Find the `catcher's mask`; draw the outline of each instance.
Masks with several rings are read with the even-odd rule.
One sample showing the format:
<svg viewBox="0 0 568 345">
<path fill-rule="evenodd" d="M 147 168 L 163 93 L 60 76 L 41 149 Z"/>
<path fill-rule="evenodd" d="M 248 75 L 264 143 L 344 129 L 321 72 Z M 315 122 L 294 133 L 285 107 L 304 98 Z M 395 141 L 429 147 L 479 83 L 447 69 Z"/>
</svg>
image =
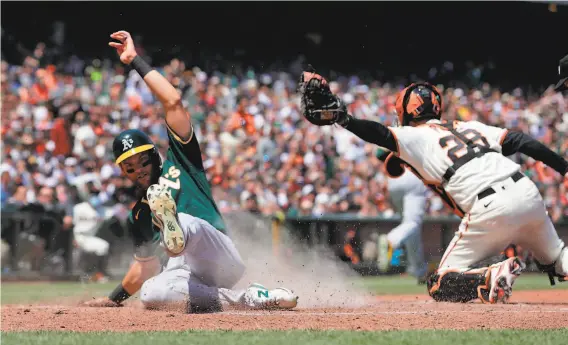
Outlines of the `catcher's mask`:
<svg viewBox="0 0 568 345">
<path fill-rule="evenodd" d="M 440 93 L 436 87 L 429 83 L 423 82 L 421 83 L 414 83 L 404 89 L 398 93 L 395 105 L 399 124 L 403 126 L 408 126 L 412 121 L 416 122 L 429 119 L 440 119 L 442 111 L 442 98 Z"/>
</svg>

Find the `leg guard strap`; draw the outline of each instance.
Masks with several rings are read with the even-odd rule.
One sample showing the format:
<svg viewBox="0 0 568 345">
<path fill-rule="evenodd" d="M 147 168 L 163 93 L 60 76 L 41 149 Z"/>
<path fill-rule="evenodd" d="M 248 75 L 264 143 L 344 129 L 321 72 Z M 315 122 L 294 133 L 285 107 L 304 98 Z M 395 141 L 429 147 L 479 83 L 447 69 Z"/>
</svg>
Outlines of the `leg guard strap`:
<svg viewBox="0 0 568 345">
<path fill-rule="evenodd" d="M 556 285 L 556 282 L 555 277 L 560 282 L 562 282 L 567 281 L 566 277 L 561 275 L 556 274 L 555 266 L 556 262 L 549 264 L 546 265 L 539 263 L 535 258 L 534 261 L 538 269 L 542 272 L 547 274 L 551 285 L 552 286 Z"/>
</svg>

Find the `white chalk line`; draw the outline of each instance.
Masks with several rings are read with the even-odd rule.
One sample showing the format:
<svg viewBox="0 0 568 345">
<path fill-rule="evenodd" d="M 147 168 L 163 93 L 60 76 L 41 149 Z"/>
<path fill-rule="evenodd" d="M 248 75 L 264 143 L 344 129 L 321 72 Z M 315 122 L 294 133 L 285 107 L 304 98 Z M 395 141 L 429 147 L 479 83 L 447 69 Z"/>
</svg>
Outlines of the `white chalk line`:
<svg viewBox="0 0 568 345">
<path fill-rule="evenodd" d="M 286 317 L 309 316 L 354 316 L 377 315 L 417 315 L 426 316 L 444 314 L 486 314 L 489 310 L 484 310 L 438 310 L 416 311 L 363 311 L 341 312 L 311 312 L 306 310 L 296 311 L 227 311 L 215 314 L 200 314 L 203 315 L 222 315 L 245 316 L 271 316 Z M 535 313 L 568 313 L 568 308 L 548 309 L 520 309 L 502 309 L 502 311 L 508 314 Z M 49 310 L 68 311 L 77 307 L 61 306 L 29 306 L 11 305 L 9 309 L 21 309 L 38 310 Z M 493 313 L 501 311 L 497 309 L 492 309 L 489 311 Z M 99 309 L 94 307 L 94 310 Z"/>
<path fill-rule="evenodd" d="M 224 315 L 253 316 L 265 316 L 270 315 L 279 316 L 287 316 L 291 317 L 307 315 L 314 316 L 352 316 L 375 315 L 423 315 L 428 316 L 432 314 L 456 314 L 465 313 L 472 314 L 481 313 L 485 314 L 488 311 L 468 311 L 464 310 L 454 311 L 449 310 L 447 311 L 387 311 L 365 312 L 311 312 L 299 311 L 295 312 L 291 311 L 281 312 L 223 312 L 219 314 Z M 503 312 L 510 313 L 568 313 L 568 308 L 561 308 L 563 309 L 547 310 L 503 310 Z"/>
</svg>

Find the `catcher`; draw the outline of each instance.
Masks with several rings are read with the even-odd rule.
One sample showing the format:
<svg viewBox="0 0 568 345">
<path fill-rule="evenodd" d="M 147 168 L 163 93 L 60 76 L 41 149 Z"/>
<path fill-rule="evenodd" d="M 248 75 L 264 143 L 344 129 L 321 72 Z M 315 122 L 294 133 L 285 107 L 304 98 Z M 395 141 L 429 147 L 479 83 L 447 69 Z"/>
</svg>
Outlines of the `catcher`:
<svg viewBox="0 0 568 345">
<path fill-rule="evenodd" d="M 123 280 L 109 296 L 90 301 L 86 305 L 105 307 L 119 306 L 132 295 L 141 290 L 141 300 L 146 307 L 156 308 L 162 305 L 185 303 L 189 300 L 188 312 L 218 311 L 224 305 L 229 304 L 257 308 L 271 307 L 294 308 L 298 298 L 289 290 L 281 288 L 269 290 L 258 284 L 253 284 L 245 291 L 230 290 L 243 276 L 246 267 L 227 232 L 227 228 L 212 195 L 203 165 L 201 151 L 190 120 L 190 115 L 182 105 L 178 91 L 158 72 L 152 69 L 136 52 L 132 38 L 127 31 L 114 32 L 110 37 L 118 41 L 109 43 L 118 53 L 122 62 L 132 66 L 163 105 L 170 146 L 163 161 L 155 145 L 145 133 L 135 129 L 129 129 L 119 134 L 112 143 L 116 162 L 125 176 L 137 185 L 140 198 L 129 215 L 128 226 L 135 245 L 135 260 Z M 161 242 L 169 258 L 165 269 L 159 274 L 161 267 L 159 256 L 162 252 Z"/>
<path fill-rule="evenodd" d="M 437 88 L 428 83 L 414 83 L 397 94 L 396 105 L 399 127 L 388 127 L 376 122 L 357 119 L 348 114 L 345 106 L 340 99 L 332 94 L 325 79 L 313 72 L 304 72 L 299 80 L 303 114 L 307 120 L 318 126 L 338 124 L 367 142 L 373 143 L 392 152 L 386 162 L 390 175 L 398 176 L 408 167 L 426 184 L 440 193 L 462 219 L 456 235 L 444 253 L 437 271 L 429 277 L 427 284 L 429 295 L 437 301 L 466 302 L 478 298 L 487 303 L 507 302 L 511 295 L 513 284 L 525 266 L 519 258 L 513 257 L 487 267 L 475 268 L 476 263 L 498 254 L 510 243 L 516 243 L 532 251 L 542 270 L 548 273 L 553 285 L 555 278 L 564 282 L 568 275 L 568 251 L 547 214 L 543 200 L 535 184 L 520 171 L 520 166 L 505 157 L 518 151 L 548 165 L 568 179 L 568 162 L 539 142 L 524 133 L 490 126 L 475 121 L 446 123 L 441 121 L 443 105 L 442 97 Z"/>
</svg>

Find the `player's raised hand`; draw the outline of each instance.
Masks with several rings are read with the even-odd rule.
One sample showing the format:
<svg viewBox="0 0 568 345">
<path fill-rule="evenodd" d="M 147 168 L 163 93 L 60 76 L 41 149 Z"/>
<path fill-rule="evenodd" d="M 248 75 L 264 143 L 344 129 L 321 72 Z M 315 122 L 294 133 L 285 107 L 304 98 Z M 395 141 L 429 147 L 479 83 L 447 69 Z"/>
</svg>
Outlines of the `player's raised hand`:
<svg viewBox="0 0 568 345">
<path fill-rule="evenodd" d="M 110 35 L 110 37 L 120 42 L 109 42 L 109 46 L 110 46 L 116 49 L 121 61 L 125 64 L 130 64 L 137 55 L 131 35 L 126 31 L 119 31 Z"/>
</svg>

